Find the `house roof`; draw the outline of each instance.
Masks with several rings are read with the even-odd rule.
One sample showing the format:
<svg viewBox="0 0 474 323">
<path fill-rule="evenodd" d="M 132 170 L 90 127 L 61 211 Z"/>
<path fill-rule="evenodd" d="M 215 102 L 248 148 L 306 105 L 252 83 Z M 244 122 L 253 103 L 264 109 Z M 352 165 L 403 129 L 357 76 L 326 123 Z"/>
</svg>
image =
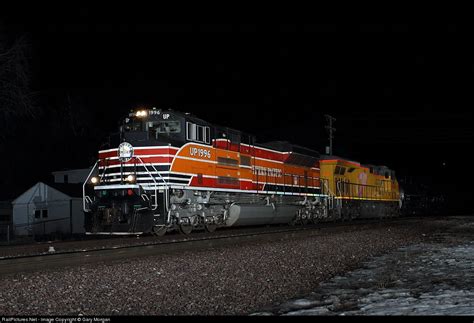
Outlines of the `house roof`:
<svg viewBox="0 0 474 323">
<path fill-rule="evenodd" d="M 78 184 L 65 183 L 43 182 L 38 182 L 32 186 L 14 199 L 11 203 L 16 205 L 23 198 L 24 198 L 26 194 L 40 185 L 44 185 L 53 189 L 71 198 L 81 198 L 83 193 L 83 184 L 78 183 Z"/>
<path fill-rule="evenodd" d="M 45 184 L 67 195 L 71 197 L 82 197 L 83 193 L 83 184 L 77 183 L 79 184 L 66 183 L 62 183 L 46 182 L 43 184 Z"/>
</svg>

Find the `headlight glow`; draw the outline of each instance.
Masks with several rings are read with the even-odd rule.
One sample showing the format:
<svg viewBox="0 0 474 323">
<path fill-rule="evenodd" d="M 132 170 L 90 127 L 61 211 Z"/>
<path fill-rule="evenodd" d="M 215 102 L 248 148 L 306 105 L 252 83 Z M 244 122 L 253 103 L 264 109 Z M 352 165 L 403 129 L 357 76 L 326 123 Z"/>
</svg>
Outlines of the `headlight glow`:
<svg viewBox="0 0 474 323">
<path fill-rule="evenodd" d="M 130 182 L 134 182 L 135 180 L 135 176 L 130 174 L 130 176 L 129 174 L 126 178 L 126 181 Z"/>
<path fill-rule="evenodd" d="M 91 183 L 93 184 L 97 184 L 99 182 L 99 178 L 95 176 L 91 178 Z"/>
<path fill-rule="evenodd" d="M 147 116 L 147 111 L 145 110 L 140 110 L 138 111 L 137 111 L 135 115 L 137 116 L 135 117 L 143 117 Z"/>
</svg>

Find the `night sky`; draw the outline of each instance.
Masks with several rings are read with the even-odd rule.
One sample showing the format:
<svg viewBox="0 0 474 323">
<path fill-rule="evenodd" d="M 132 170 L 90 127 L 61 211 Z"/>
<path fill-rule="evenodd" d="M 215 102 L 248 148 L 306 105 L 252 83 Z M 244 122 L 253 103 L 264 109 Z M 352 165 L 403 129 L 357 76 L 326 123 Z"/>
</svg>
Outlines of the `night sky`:
<svg viewBox="0 0 474 323">
<path fill-rule="evenodd" d="M 21 192 L 38 181 L 51 179 L 50 171 L 73 168 L 85 168 L 93 164 L 98 148 L 110 132 L 116 131 L 118 122 L 130 109 L 148 106 L 190 112 L 205 120 L 255 134 L 258 141 L 285 140 L 320 151 L 328 144 L 324 113 L 336 117 L 334 154 L 362 162 L 385 165 L 395 170 L 399 177 L 418 176 L 434 187 L 445 187 L 450 193 L 461 192 L 470 196 L 469 154 L 473 139 L 472 124 L 474 57 L 470 44 L 472 26 L 440 24 L 436 25 L 367 25 L 361 24 L 309 25 L 240 24 L 226 25 L 160 25 L 151 20 L 114 19 L 83 9 L 60 18 L 29 20 L 6 18 L 0 25 L 0 32 L 10 39 L 26 34 L 31 45 L 31 90 L 35 92 L 39 112 L 34 118 L 18 117 L 1 148 L 12 158 L 2 157 L 2 169 L 11 169 L 2 180 L 1 192 L 5 199 Z"/>
</svg>

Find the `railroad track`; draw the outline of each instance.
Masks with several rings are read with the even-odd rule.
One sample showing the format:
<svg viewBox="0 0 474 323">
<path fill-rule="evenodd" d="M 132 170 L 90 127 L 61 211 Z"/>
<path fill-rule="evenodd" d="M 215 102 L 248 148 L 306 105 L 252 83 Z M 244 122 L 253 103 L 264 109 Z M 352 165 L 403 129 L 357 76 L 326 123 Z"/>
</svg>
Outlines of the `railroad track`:
<svg viewBox="0 0 474 323">
<path fill-rule="evenodd" d="M 238 244 L 280 240 L 313 235 L 315 231 L 337 229 L 344 227 L 360 226 L 366 224 L 390 224 L 415 220 L 420 218 L 394 218 L 380 220 L 376 219 L 360 220 L 349 222 L 323 223 L 299 227 L 274 228 L 276 227 L 262 228 L 250 232 L 244 228 L 238 230 L 234 230 L 230 233 L 223 230 L 219 233 L 207 234 L 200 236 L 196 235 L 186 236 L 175 239 L 158 240 L 151 242 L 128 245 L 63 251 L 39 254 L 0 257 L 0 275 L 57 268 L 64 266 L 79 265 L 102 262 L 122 261 L 138 257 L 153 256 L 188 251 L 200 251 L 212 248 L 234 246 Z"/>
</svg>

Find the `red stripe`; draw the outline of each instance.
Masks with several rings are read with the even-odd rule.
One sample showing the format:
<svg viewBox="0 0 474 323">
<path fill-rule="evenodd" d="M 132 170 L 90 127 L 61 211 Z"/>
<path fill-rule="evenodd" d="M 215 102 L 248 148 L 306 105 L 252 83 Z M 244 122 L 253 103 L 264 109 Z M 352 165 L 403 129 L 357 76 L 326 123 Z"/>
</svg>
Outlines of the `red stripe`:
<svg viewBox="0 0 474 323">
<path fill-rule="evenodd" d="M 174 157 L 144 157 L 140 159 L 145 163 L 172 163 Z M 100 160 L 99 165 L 100 166 L 104 166 L 119 165 L 121 161 L 117 160 L 110 160 L 104 161 L 106 160 Z M 122 164 L 131 165 L 135 165 L 135 164 L 140 167 L 141 163 L 137 158 L 133 158 L 129 161 Z"/>
</svg>

